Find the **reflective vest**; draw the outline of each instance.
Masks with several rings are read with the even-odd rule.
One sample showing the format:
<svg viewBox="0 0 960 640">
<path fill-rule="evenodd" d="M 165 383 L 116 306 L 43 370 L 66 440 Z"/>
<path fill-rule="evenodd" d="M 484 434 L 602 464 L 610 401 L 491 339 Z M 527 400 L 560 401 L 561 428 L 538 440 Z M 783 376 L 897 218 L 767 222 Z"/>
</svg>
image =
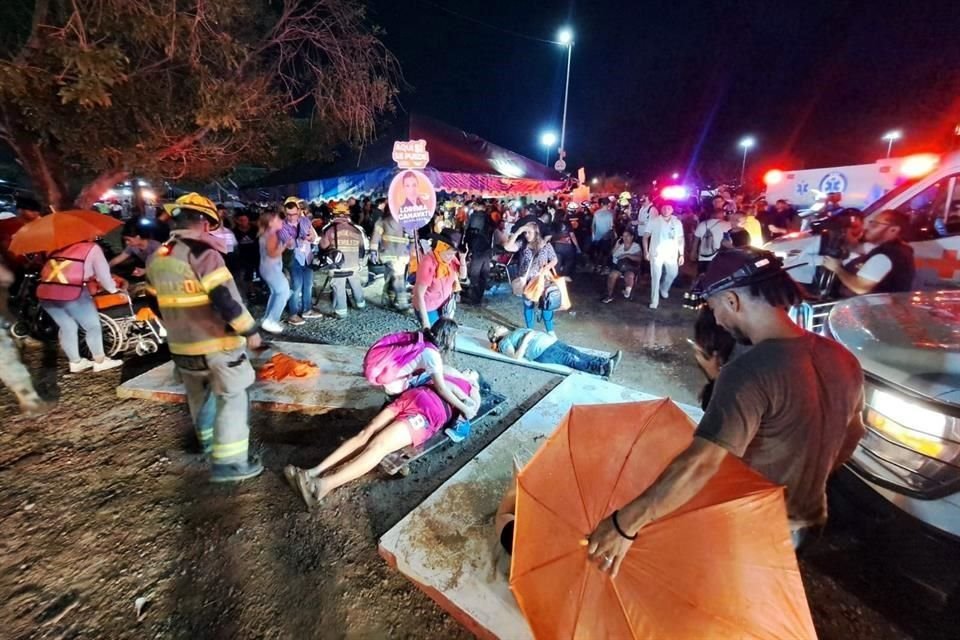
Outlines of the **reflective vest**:
<svg viewBox="0 0 960 640">
<path fill-rule="evenodd" d="M 39 285 L 37 289 L 37 298 L 41 300 L 56 301 L 70 301 L 78 299 L 87 285 L 84 276 L 85 260 L 95 245 L 90 242 L 81 242 L 54 252 L 49 256 L 41 271 Z"/>
</svg>

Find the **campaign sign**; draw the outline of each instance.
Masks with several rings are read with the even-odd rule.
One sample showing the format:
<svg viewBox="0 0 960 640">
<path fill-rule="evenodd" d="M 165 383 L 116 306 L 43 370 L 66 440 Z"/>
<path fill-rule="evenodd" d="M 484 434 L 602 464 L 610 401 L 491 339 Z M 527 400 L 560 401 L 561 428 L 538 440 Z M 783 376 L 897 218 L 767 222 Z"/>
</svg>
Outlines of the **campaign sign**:
<svg viewBox="0 0 960 640">
<path fill-rule="evenodd" d="M 400 171 L 391 181 L 388 191 L 388 203 L 391 211 L 400 223 L 404 230 L 411 233 L 425 224 L 430 220 L 436 209 L 436 195 L 432 184 L 427 176 L 418 170 L 409 169 Z"/>
<path fill-rule="evenodd" d="M 395 141 L 392 154 L 392 158 L 401 169 L 422 169 L 426 167 L 429 162 L 429 154 L 426 149 L 426 140 L 412 140 L 410 141 Z"/>
</svg>

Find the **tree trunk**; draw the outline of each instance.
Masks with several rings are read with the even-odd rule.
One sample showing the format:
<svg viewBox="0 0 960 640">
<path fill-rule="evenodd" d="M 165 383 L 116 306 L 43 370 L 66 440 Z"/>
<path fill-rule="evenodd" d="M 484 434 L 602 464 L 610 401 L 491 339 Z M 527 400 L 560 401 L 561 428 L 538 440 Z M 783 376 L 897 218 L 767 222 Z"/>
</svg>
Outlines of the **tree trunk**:
<svg viewBox="0 0 960 640">
<path fill-rule="evenodd" d="M 111 170 L 103 172 L 84 186 L 74 203 L 77 208 L 84 209 L 90 209 L 92 205 L 102 197 L 103 193 L 117 184 L 127 179 L 130 174 L 124 170 Z"/>
<path fill-rule="evenodd" d="M 64 178 L 59 164 L 52 155 L 44 151 L 39 144 L 31 142 L 19 142 L 12 145 L 20 163 L 30 179 L 36 193 L 47 210 L 61 210 L 70 207 L 70 200 Z"/>
</svg>

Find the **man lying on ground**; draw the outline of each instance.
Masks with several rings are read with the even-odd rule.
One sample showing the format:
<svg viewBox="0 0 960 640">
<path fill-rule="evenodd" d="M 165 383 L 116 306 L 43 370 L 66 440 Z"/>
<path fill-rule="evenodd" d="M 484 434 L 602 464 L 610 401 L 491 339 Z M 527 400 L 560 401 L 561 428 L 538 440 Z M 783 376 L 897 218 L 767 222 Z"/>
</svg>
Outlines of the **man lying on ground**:
<svg viewBox="0 0 960 640">
<path fill-rule="evenodd" d="M 492 325 L 488 330 L 487 335 L 492 349 L 517 360 L 524 359 L 544 364 L 562 365 L 577 370 L 609 378 L 613 374 L 622 358 L 622 351 L 617 351 L 611 358 L 589 354 L 560 341 L 547 333 L 532 329 L 512 329 L 499 325 Z"/>
<path fill-rule="evenodd" d="M 454 411 L 431 384 L 407 389 L 391 402 L 358 434 L 345 442 L 317 466 L 309 469 L 301 469 L 289 464 L 284 468 L 284 476 L 311 509 L 317 505 L 333 490 L 372 471 L 387 455 L 411 445 L 416 446 L 424 444 L 454 417 Z M 459 400 L 475 413 L 480 404 L 480 389 L 479 376 L 476 372 L 468 370 L 461 373 L 447 366 L 444 376 L 447 386 Z"/>
</svg>

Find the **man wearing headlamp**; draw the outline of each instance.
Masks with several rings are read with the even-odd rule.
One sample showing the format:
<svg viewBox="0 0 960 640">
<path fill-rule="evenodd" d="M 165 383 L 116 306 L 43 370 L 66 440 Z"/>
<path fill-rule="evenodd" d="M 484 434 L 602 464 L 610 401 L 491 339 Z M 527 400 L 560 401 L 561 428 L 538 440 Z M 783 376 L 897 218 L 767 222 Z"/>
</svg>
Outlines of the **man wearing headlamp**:
<svg viewBox="0 0 960 640">
<path fill-rule="evenodd" d="M 689 448 L 679 455 L 648 490 L 601 522 L 589 539 L 589 553 L 615 575 L 633 539 L 645 525 L 679 508 L 698 493 L 716 472 L 727 452 L 738 457 L 773 482 L 786 486 L 787 510 L 795 547 L 810 529 L 821 526 L 827 518 L 826 484 L 829 474 L 849 458 L 862 435 L 863 375 L 858 361 L 838 343 L 805 331 L 791 321 L 787 309 L 801 299 L 796 285 L 772 253 L 747 249 L 732 249 L 719 252 L 696 288 L 715 314 L 717 322 L 742 343 L 754 346 L 721 368 L 712 397 Z"/>
</svg>

